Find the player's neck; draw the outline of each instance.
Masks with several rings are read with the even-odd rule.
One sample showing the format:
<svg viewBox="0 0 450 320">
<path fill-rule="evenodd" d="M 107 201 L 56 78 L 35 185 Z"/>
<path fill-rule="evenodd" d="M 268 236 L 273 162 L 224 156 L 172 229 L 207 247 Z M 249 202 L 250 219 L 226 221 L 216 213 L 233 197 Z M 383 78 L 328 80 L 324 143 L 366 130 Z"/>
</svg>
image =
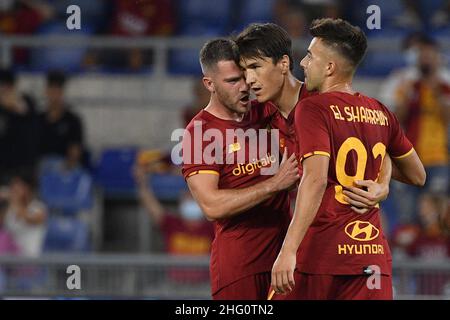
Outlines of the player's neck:
<svg viewBox="0 0 450 320">
<path fill-rule="evenodd" d="M 204 110 L 208 112 L 218 118 L 224 120 L 228 120 L 240 122 L 242 121 L 245 115 L 245 114 L 234 112 L 228 108 L 226 107 L 218 101 L 212 98 L 207 106 Z"/>
<path fill-rule="evenodd" d="M 273 102 L 277 107 L 284 118 L 288 118 L 289 115 L 296 105 L 298 101 L 300 90 L 303 83 L 297 79 L 296 79 L 290 72 L 288 76 L 287 76 L 282 88 L 280 94 Z"/>
<path fill-rule="evenodd" d="M 352 94 L 356 93 L 355 92 L 352 87 L 352 80 L 350 79 L 330 79 L 328 82 L 326 79 L 320 90 L 319 89 L 320 93 L 331 92 L 342 92 Z"/>
</svg>

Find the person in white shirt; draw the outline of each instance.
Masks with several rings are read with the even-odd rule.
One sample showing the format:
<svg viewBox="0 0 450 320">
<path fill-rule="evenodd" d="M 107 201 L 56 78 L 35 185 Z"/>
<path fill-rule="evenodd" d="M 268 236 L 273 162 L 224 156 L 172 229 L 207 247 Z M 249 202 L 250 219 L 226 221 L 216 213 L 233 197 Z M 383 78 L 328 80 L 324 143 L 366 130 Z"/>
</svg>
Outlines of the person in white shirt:
<svg viewBox="0 0 450 320">
<path fill-rule="evenodd" d="M 47 210 L 45 205 L 35 197 L 35 184 L 33 174 L 23 172 L 16 175 L 11 179 L 9 191 L 9 205 L 5 217 L 4 226 L 12 235 L 19 248 L 20 254 L 29 257 L 38 257 L 42 251 L 43 244 L 45 239 L 46 230 Z"/>
</svg>

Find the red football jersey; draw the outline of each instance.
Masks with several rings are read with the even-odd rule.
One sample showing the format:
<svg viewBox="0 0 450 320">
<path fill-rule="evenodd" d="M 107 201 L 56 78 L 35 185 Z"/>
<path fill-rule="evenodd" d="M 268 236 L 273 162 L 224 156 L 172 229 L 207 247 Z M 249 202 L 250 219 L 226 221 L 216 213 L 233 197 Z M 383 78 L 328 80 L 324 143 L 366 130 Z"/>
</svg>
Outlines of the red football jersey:
<svg viewBox="0 0 450 320">
<path fill-rule="evenodd" d="M 241 122 L 219 119 L 203 109 L 191 122 L 186 129 L 189 134 L 185 134 L 183 141 L 183 174 L 185 178 L 198 174 L 219 174 L 219 189 L 226 189 L 242 188 L 254 185 L 273 176 L 262 171 L 272 165 L 279 162 L 278 145 L 275 151 L 271 150 L 270 134 L 264 135 L 259 134 L 259 129 L 266 129 L 269 117 L 265 109 L 261 106 L 254 104 L 251 110 Z M 212 294 L 229 284 L 249 275 L 270 271 L 281 247 L 290 219 L 288 192 L 281 192 L 271 198 L 247 211 L 228 219 L 219 220 L 214 222 L 215 236 L 211 249 L 211 258 L 210 267 Z M 228 130 L 234 132 L 240 130 L 245 132 L 246 136 L 239 136 L 230 141 L 226 138 Z M 213 162 L 200 154 L 212 149 Z M 201 130 L 204 134 L 210 130 L 211 136 L 206 133 L 204 138 L 194 135 Z M 267 151 L 260 147 L 267 144 Z"/>
<path fill-rule="evenodd" d="M 167 212 L 163 217 L 161 229 L 165 244 L 166 252 L 172 255 L 206 255 L 210 254 L 210 249 L 213 236 L 213 232 L 211 224 L 207 221 L 203 220 L 195 224 L 189 224 L 183 219 Z M 174 281 L 196 283 L 203 282 L 209 278 L 209 273 L 197 268 L 179 268 L 175 267 L 167 270 L 169 278 Z"/>
<path fill-rule="evenodd" d="M 371 179 L 376 180 L 379 174 L 383 158 L 387 152 L 392 157 L 404 157 L 412 152 L 412 145 L 403 132 L 395 115 L 375 99 L 357 93 L 353 95 L 340 92 L 330 92 L 306 98 L 298 103 L 295 115 L 295 126 L 299 147 L 298 151 L 301 161 L 315 154 L 330 156 L 328 176 L 328 184 L 318 212 L 299 248 L 297 259 L 297 267 L 301 272 L 320 274 L 363 274 L 366 267 L 372 265 L 378 265 L 382 274 L 391 274 L 391 257 L 389 248 L 381 227 L 379 209 L 375 208 L 363 215 L 355 213 L 343 199 L 342 186 L 351 186 L 355 180 Z"/>
</svg>

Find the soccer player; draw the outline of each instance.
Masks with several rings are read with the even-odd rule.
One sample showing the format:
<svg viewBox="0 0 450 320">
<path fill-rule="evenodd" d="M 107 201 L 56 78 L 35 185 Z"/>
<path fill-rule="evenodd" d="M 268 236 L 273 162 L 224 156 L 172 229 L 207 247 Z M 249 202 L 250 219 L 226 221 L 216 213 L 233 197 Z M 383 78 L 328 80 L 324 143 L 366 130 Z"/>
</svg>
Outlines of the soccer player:
<svg viewBox="0 0 450 320">
<path fill-rule="evenodd" d="M 206 43 L 200 53 L 200 63 L 204 74 L 203 83 L 211 94 L 209 104 L 195 116 L 187 127 L 183 139 L 183 173 L 192 194 L 208 219 L 214 221 L 215 236 L 211 249 L 210 275 L 212 295 L 213 299 L 248 299 L 257 300 L 266 299 L 270 284 L 270 271 L 280 248 L 290 221 L 290 206 L 287 189 L 299 180 L 297 160 L 293 154 L 288 160 L 286 150 L 278 171 L 275 175 L 262 172 L 273 164 L 278 164 L 279 154 L 278 144 L 272 151 L 269 135 L 258 134 L 260 129 L 266 129 L 267 119 L 262 108 L 252 107 L 249 98 L 249 87 L 240 68 L 237 48 L 233 41 L 222 39 L 216 39 Z M 231 142 L 226 140 L 227 132 L 235 133 L 239 131 L 243 132 L 244 136 L 236 134 Z M 266 145 L 267 149 L 263 156 L 259 156 L 261 145 Z M 259 149 L 255 158 L 251 155 L 254 148 Z M 214 149 L 210 160 L 207 156 L 209 149 Z M 198 136 L 198 132 L 202 132 L 204 136 Z M 244 157 L 239 162 L 239 154 Z M 252 143 L 245 143 L 252 138 Z"/>
<path fill-rule="evenodd" d="M 313 21 L 310 30 L 313 37 L 306 55 L 301 64 L 305 71 L 306 88 L 310 91 L 317 90 L 320 94 L 301 100 L 295 110 L 295 124 L 300 160 L 303 167 L 303 174 L 298 190 L 295 212 L 282 247 L 272 270 L 272 287 L 278 293 L 290 294 L 275 296 L 291 299 L 392 299 L 391 258 L 389 248 L 380 223 L 379 209 L 375 208 L 363 215 L 356 214 L 343 196 L 343 188 L 352 185 L 355 180 L 368 179 L 375 180 L 378 176 L 383 159 L 388 152 L 400 170 L 407 173 L 407 181 L 422 186 L 425 182 L 425 170 L 412 145 L 405 136 L 395 116 L 381 102 L 352 90 L 352 79 L 358 64 L 364 56 L 367 46 L 366 37 L 360 29 L 340 19 L 325 18 Z M 368 286 L 369 275 L 378 278 Z"/>
<path fill-rule="evenodd" d="M 291 40 L 287 32 L 281 27 L 273 23 L 253 23 L 248 26 L 236 37 L 235 41 L 239 48 L 240 64 L 244 71 L 247 83 L 251 88 L 260 104 L 270 116 L 270 126 L 279 129 L 280 137 L 280 148 L 287 146 L 290 152 L 296 151 L 297 144 L 294 126 L 294 117 L 296 104 L 303 99 L 316 93 L 310 92 L 306 89 L 305 84 L 296 78 L 292 73 L 293 68 L 292 47 Z M 381 173 L 377 182 L 369 180 L 355 181 L 355 186 L 350 186 L 344 190 L 347 201 L 352 204 L 352 209 L 360 213 L 364 213 L 381 201 L 386 199 L 389 192 L 389 184 L 392 170 L 389 155 L 384 160 Z"/>
</svg>

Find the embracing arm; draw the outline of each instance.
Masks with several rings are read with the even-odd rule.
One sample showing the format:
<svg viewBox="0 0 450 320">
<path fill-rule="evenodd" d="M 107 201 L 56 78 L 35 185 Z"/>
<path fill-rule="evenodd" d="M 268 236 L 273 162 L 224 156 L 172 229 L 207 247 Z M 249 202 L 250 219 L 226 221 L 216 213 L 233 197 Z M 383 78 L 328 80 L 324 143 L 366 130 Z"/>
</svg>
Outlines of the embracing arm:
<svg viewBox="0 0 450 320">
<path fill-rule="evenodd" d="M 408 155 L 397 158 L 393 158 L 393 178 L 398 181 L 417 186 L 424 186 L 426 179 L 426 172 L 422 163 L 416 151 L 412 148 L 412 152 Z"/>
<path fill-rule="evenodd" d="M 266 200 L 280 191 L 289 187 L 299 179 L 298 168 L 298 164 L 294 154 L 287 160 L 287 152 L 285 151 L 281 165 L 276 175 L 264 181 L 249 187 L 238 189 L 219 189 L 219 175 L 211 174 L 198 174 L 187 178 L 187 182 L 190 190 L 193 196 L 196 200 L 204 213 L 207 219 L 212 220 L 227 218 L 231 217 L 249 209 Z"/>
</svg>

